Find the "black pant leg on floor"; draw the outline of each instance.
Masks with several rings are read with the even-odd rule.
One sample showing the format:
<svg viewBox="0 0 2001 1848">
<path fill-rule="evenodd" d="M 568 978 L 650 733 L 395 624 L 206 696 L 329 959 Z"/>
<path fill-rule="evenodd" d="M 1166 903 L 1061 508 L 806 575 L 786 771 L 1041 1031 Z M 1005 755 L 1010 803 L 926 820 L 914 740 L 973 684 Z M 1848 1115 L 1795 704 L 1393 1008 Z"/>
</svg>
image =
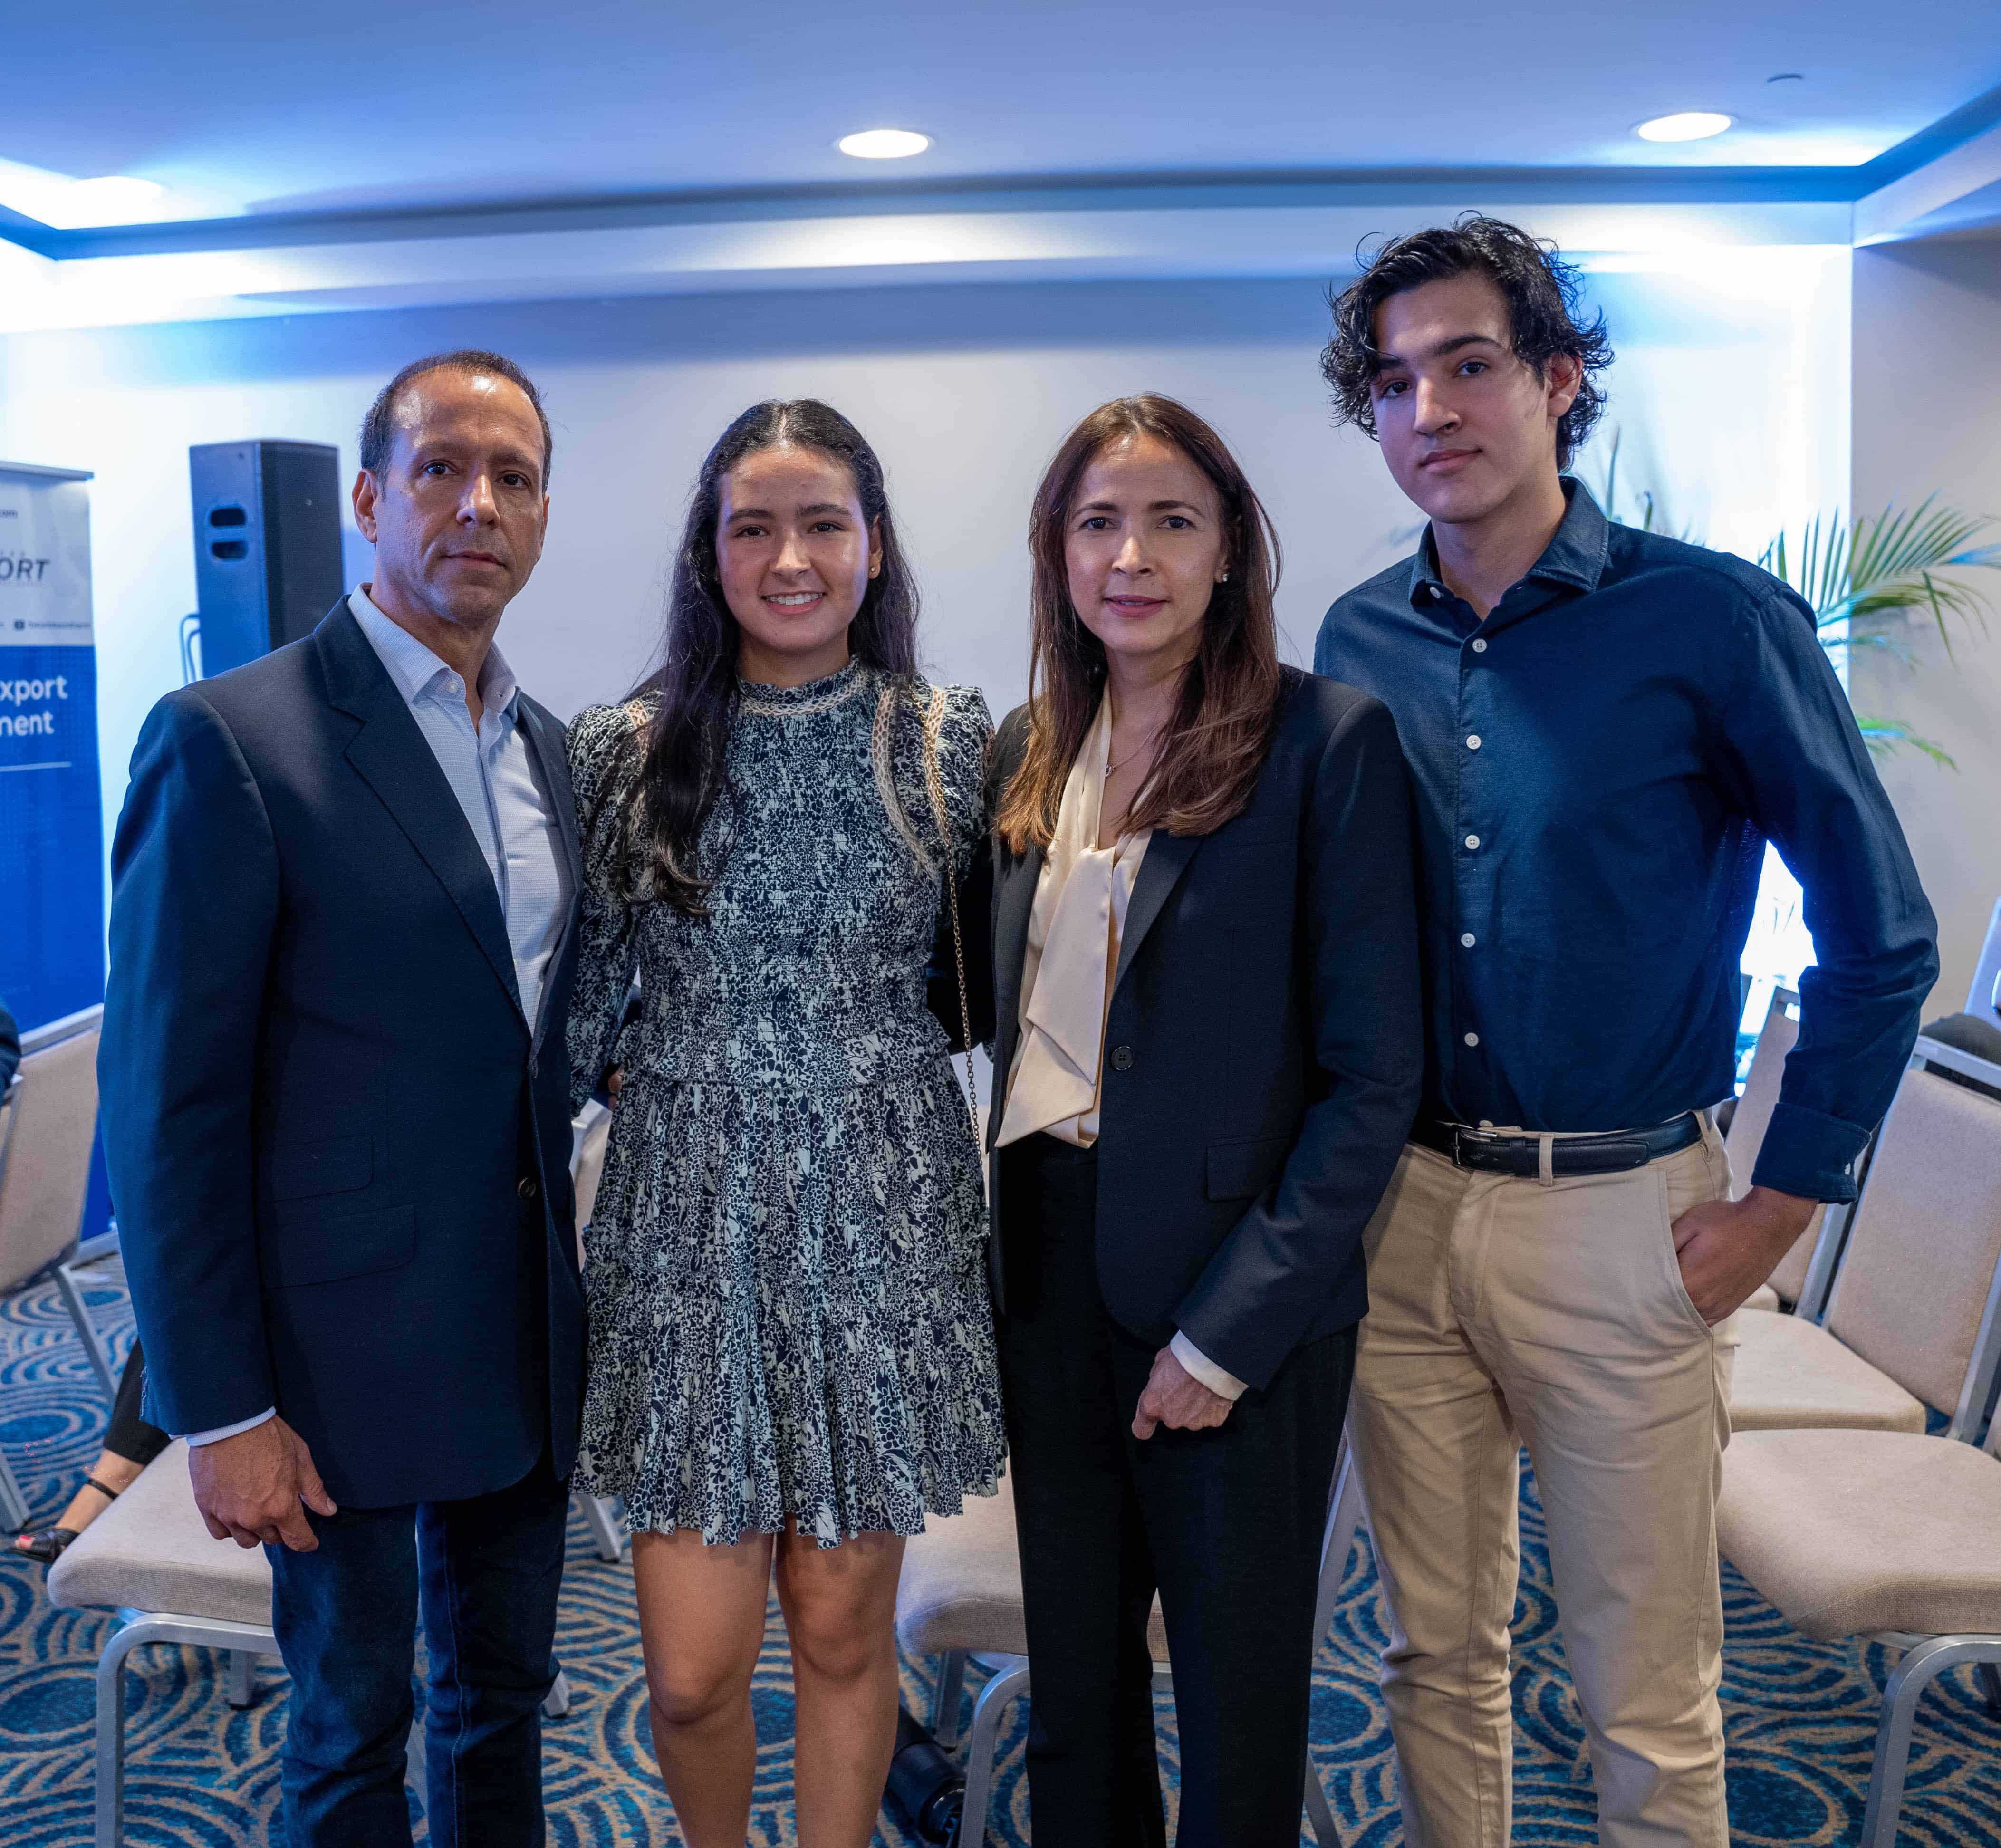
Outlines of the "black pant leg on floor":
<svg viewBox="0 0 2001 1848">
<path fill-rule="evenodd" d="M 147 1422 L 141 1415 L 144 1388 L 144 1364 L 141 1348 L 135 1339 L 120 1376 L 103 1449 L 142 1468 L 155 1460 L 172 1441 L 166 1432 Z"/>
<path fill-rule="evenodd" d="M 1320 1550 L 1353 1366 L 1356 1335 L 1352 1329 L 1296 1350 L 1265 1390 L 1245 1393 L 1222 1427 L 1202 1432 L 1157 1431 L 1150 1440 L 1126 1439 L 1160 1584 L 1174 1669 L 1181 1761 L 1181 1798 L 1176 1848 L 1296 1848 L 1302 1823 Z M 1119 1360 L 1122 1387 L 1137 1394 L 1154 1356 L 1128 1338 Z"/>
<path fill-rule="evenodd" d="M 1095 1160 L 1088 1153 L 1038 1135 L 1006 1150 L 1011 1298 L 997 1333 L 1025 1602 L 1031 1675 L 1028 1772 L 1036 1848 L 1163 1848 L 1166 1833 L 1158 1780 L 1147 1626 L 1155 1588 L 1139 1509 L 1122 1441 L 1133 1405 L 1120 1399 L 1112 1364 L 1114 1331 L 1095 1282 Z"/>
</svg>

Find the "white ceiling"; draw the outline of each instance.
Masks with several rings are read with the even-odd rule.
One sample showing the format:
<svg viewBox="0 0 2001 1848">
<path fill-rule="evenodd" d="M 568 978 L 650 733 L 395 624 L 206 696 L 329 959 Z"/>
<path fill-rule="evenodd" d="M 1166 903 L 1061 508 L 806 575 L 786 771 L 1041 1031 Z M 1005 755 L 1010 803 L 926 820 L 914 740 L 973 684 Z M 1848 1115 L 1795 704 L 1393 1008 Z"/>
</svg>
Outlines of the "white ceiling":
<svg viewBox="0 0 2001 1848">
<path fill-rule="evenodd" d="M 811 6 L 729 0 L 701 7 L 597 0 L 332 9 L 249 0 L 185 0 L 176 5 L 18 0 L 6 10 L 0 158 L 79 177 L 122 172 L 168 186 L 157 215 L 183 219 L 245 211 L 374 211 L 713 188 L 968 178 L 1429 168 L 1854 165 L 1885 151 L 2001 83 L 1994 0 L 1797 1 L 1442 0 L 1410 9 L 1328 0 L 1095 0 L 1086 5 L 1040 0 L 842 0 Z M 838 134 L 881 125 L 917 127 L 937 137 L 931 152 L 907 162 L 859 163 L 832 151 Z M 1732 134 L 1677 148 L 1638 142 L 1631 125 L 1663 111 L 1717 109 L 1740 118 Z"/>
</svg>

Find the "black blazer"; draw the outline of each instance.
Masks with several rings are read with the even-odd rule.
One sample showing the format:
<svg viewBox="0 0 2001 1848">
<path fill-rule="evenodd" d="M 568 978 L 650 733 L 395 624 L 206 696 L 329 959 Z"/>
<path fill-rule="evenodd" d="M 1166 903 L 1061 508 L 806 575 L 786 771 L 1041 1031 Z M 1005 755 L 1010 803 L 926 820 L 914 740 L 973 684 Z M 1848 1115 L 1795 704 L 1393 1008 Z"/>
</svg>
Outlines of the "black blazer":
<svg viewBox="0 0 2001 1848">
<path fill-rule="evenodd" d="M 575 953 L 574 907 L 534 1023 L 522 1015 L 503 918 L 487 865 L 432 751 L 343 599 L 307 639 L 161 700 L 143 727 L 113 847 L 110 976 L 99 1064 L 104 1137 L 124 1256 L 147 1360 L 149 1418 L 176 1433 L 218 1428 L 274 1406 L 302 1435 L 335 1501 L 365 1507 L 474 1495 L 518 1481 L 550 1439 L 559 1474 L 571 1469 L 579 1424 L 585 1328 L 572 1227 L 566 1024 Z M 520 719 L 560 823 L 574 891 L 579 881 L 576 819 L 560 722 L 524 694 Z"/>
<path fill-rule="evenodd" d="M 1383 705 L 1345 686 L 1288 668 L 1275 736 L 1249 805 L 1209 836 L 1153 835 L 1133 892 L 1106 1027 L 1098 1169 L 1098 1269 L 1108 1307 L 1135 1337 L 1164 1345 L 1178 1328 L 1206 1356 L 1255 1388 L 1267 1384 L 1293 1348 L 1354 1324 L 1367 1307 L 1362 1234 L 1388 1183 L 1418 1102 L 1422 1064 L 1422 1008 L 1408 783 L 1394 724 Z M 989 1139 L 997 1132 L 1018 1034 L 1026 931 L 1043 854 L 1011 856 L 996 836 L 994 917 L 997 1027 Z M 997 734 L 992 781 L 995 798 L 1020 766 L 1028 739 L 1026 708 L 1011 712 Z M 1003 1311 L 1013 1219 L 997 1158 L 989 1162 Z"/>
</svg>

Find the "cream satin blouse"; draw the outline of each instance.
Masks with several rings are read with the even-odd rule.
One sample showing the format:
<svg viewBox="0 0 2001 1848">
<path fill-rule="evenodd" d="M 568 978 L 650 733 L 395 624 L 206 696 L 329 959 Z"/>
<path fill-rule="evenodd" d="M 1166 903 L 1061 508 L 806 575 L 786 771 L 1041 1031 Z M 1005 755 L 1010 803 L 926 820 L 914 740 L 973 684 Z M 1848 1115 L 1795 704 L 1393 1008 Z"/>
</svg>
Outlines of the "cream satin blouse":
<svg viewBox="0 0 2001 1848">
<path fill-rule="evenodd" d="M 1151 830 L 1122 836 L 1109 847 L 1098 847 L 1112 740 L 1111 707 L 1105 699 L 1071 769 L 1033 900 L 1022 971 L 1021 1029 L 996 1147 L 1041 1133 L 1087 1149 L 1098 1139 L 1105 1032 L 1126 921 Z M 1183 1332 L 1176 1331 L 1170 1346 L 1185 1368 L 1210 1390 L 1233 1401 L 1244 1391 L 1244 1383 L 1204 1356 Z"/>
<path fill-rule="evenodd" d="M 1097 1140 L 1105 1027 L 1122 934 L 1135 880 L 1150 837 L 1150 830 L 1122 836 L 1109 847 L 1098 847 L 1112 736 L 1109 701 L 1104 700 L 1070 773 L 1033 900 L 1023 965 L 1021 1029 L 997 1147 L 1041 1132 L 1081 1148 Z"/>
</svg>

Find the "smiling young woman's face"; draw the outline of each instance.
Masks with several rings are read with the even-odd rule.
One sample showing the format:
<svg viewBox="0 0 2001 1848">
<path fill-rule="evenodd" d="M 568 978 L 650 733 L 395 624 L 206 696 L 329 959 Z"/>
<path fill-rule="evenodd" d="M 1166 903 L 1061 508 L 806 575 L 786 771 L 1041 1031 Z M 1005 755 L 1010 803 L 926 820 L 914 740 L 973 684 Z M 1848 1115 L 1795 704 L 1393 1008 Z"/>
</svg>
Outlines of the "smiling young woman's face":
<svg viewBox="0 0 2001 1848">
<path fill-rule="evenodd" d="M 1216 491 L 1202 471 L 1179 448 L 1151 434 L 1139 434 L 1108 444 L 1094 458 L 1079 480 L 1066 527 L 1066 562 L 1070 597 L 1081 619 L 1108 652 L 1136 666 L 1144 660 L 1178 666 L 1194 658 L 1199 648 L 1202 625 L 1215 588 L 1228 569 L 1229 547 Z"/>
<path fill-rule="evenodd" d="M 787 444 L 754 451 L 736 465 L 722 482 L 716 539 L 719 578 L 726 603 L 740 630 L 739 673 L 744 680 L 762 684 L 796 686 L 837 671 L 849 659 L 847 631 L 881 563 L 880 546 L 860 503 L 853 475 L 842 461 L 823 452 Z"/>
</svg>

